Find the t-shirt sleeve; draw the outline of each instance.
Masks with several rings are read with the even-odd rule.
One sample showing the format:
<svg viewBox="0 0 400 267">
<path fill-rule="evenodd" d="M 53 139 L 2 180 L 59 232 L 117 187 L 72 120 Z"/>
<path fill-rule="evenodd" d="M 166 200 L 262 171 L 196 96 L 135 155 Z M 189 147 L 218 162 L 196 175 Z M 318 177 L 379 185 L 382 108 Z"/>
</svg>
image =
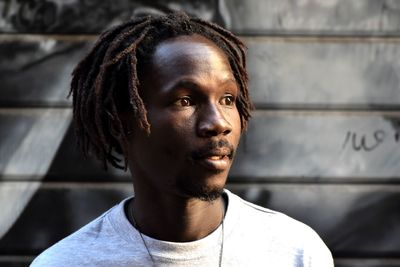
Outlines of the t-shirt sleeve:
<svg viewBox="0 0 400 267">
<path fill-rule="evenodd" d="M 319 236 L 313 231 L 313 232 L 308 241 L 305 247 L 304 256 L 304 267 L 334 267 L 334 262 L 331 253 L 329 249 Z"/>
<path fill-rule="evenodd" d="M 70 258 L 72 257 L 67 258 L 68 253 L 58 253 L 53 251 L 55 250 L 48 249 L 41 254 L 37 257 L 34 260 L 31 264 L 30 267 L 44 267 L 42 266 L 51 267 L 69 267 L 74 266 L 74 261 Z"/>
</svg>

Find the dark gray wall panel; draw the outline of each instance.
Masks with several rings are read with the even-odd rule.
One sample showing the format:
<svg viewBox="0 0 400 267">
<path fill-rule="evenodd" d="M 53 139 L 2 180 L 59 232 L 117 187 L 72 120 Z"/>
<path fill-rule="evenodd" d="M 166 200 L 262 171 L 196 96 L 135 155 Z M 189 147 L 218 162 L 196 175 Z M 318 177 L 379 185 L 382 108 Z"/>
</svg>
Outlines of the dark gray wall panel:
<svg viewBox="0 0 400 267">
<path fill-rule="evenodd" d="M 57 152 L 54 156 L 52 163 L 43 179 L 46 181 L 73 181 L 77 182 L 88 181 L 131 181 L 130 171 L 125 172 L 108 165 L 108 170 L 104 170 L 103 164 L 92 155 L 86 158 L 77 146 L 74 131 L 72 123 L 62 142 Z"/>
<path fill-rule="evenodd" d="M 339 113 L 327 112 L 323 113 L 303 112 L 287 112 L 257 111 L 251 121 L 249 129 L 242 139 L 242 143 L 231 173 L 234 181 L 238 177 L 252 177 L 257 180 L 272 179 L 283 177 L 295 177 L 319 181 L 338 180 L 345 181 L 350 179 L 354 181 L 371 180 L 386 182 L 400 180 L 400 113 L 385 114 L 361 113 Z"/>
<path fill-rule="evenodd" d="M 250 75 L 250 87 L 252 99 L 259 108 L 308 108 L 387 109 L 400 109 L 400 62 L 400 43 L 382 40 L 365 42 L 347 41 L 304 39 L 244 38 L 248 45 L 248 68 Z M 0 106 L 69 106 L 71 101 L 66 98 L 69 91 L 72 70 L 89 49 L 96 36 L 77 38 L 65 36 L 61 37 L 35 36 L 17 37 L 9 35 L 0 38 L 0 81 L 1 79 Z"/>
<path fill-rule="evenodd" d="M 0 159 L 0 178 L 5 175 L 17 179 L 22 177 L 26 179 L 41 179 L 46 174 L 57 151 L 71 122 L 72 114 L 72 110 L 68 108 L 66 109 L 0 109 Z"/>
<path fill-rule="evenodd" d="M 42 180 L 48 171 L 48 170 L 71 121 L 72 113 L 71 109 L 44 109 L 40 110 L 22 109 L 0 109 L 0 180 L 6 179 L 15 181 L 20 179 L 33 180 Z M 15 184 L 11 183 L 12 186 L 0 187 L 0 203 L 14 203 L 17 205 L 3 205 L 0 220 L 0 238 L 6 233 L 16 220 L 39 186 L 39 183 L 29 183 Z M 20 193 L 16 194 L 11 193 L 17 188 Z M 2 177 L 7 174 L 7 178 Z"/>
<path fill-rule="evenodd" d="M 312 226 L 325 240 L 336 256 L 351 255 L 362 257 L 368 255 L 372 257 L 400 257 L 400 215 L 398 211 L 400 207 L 400 186 L 364 185 L 328 185 L 306 184 L 249 184 L 247 185 L 228 185 L 228 189 L 257 204 L 281 211 Z M 44 183 L 35 194 L 17 221 L 10 230 L 0 241 L 0 253 L 4 255 L 11 252 L 26 254 L 36 253 L 73 231 L 97 216 L 123 198 L 131 194 L 132 188 L 129 183 L 108 183 L 86 184 Z M 15 188 L 8 193 L 19 194 L 21 186 Z M 8 183 L 2 182 L 0 187 L 4 187 Z M 9 202 L 9 206 L 18 204 Z"/>
<path fill-rule="evenodd" d="M 59 180 L 82 181 L 82 179 L 99 181 L 102 180 L 110 180 L 116 177 L 120 179 L 124 173 L 113 168 L 106 172 L 103 170 L 102 165 L 93 157 L 85 159 L 77 147 L 71 120 L 72 120 L 72 108 L 27 108 L 23 109 L 13 108 L 8 109 L 0 109 L 0 180 L 10 180 L 14 181 L 23 180 L 41 181 L 42 180 Z M 127 175 L 124 179 L 129 180 Z"/>
<path fill-rule="evenodd" d="M 250 74 L 250 87 L 253 100 L 260 107 L 273 107 L 288 108 L 309 107 L 326 108 L 339 107 L 371 109 L 384 106 L 394 106 L 400 109 L 400 60 L 400 42 L 370 41 L 363 42 L 328 39 L 295 39 L 247 38 L 248 49 L 248 70 Z"/>
<path fill-rule="evenodd" d="M 392 259 L 335 259 L 335 267 L 396 267 L 400 266 L 400 259 L 394 259 L 396 258 Z"/>
<path fill-rule="evenodd" d="M 72 70 L 79 61 L 85 54 L 85 43 L 77 39 L 65 37 L 64 40 L 52 37 L 40 36 L 34 36 L 16 37 L 10 36 L 0 37 L 0 56 L 2 59 L 0 65 L 0 81 L 1 79 L 0 102 L 0 106 L 69 106 L 71 101 L 68 96 Z"/>
<path fill-rule="evenodd" d="M 1 255 L 0 258 L 0 267 L 22 267 L 29 266 L 29 264 L 33 261 L 33 257 L 31 256 L 14 256 L 16 255 L 11 256 L 7 256 Z"/>
<path fill-rule="evenodd" d="M 243 136 L 230 176 L 231 182 L 268 181 L 310 181 L 333 182 L 395 182 L 400 180 L 400 120 L 400 113 L 356 113 L 257 111 L 253 115 L 248 131 Z M 2 157 L 0 169 L 3 180 L 27 179 L 40 180 L 99 181 L 122 180 L 129 181 L 129 174 L 110 168 L 108 172 L 103 171 L 100 163 L 92 157 L 85 160 L 75 145 L 76 141 L 71 126 L 67 132 L 71 114 L 71 109 L 49 109 L 23 110 L 13 109 L 11 110 L 0 110 L 0 124 L 8 131 L 0 131 L 0 153 Z M 57 129 L 54 125 L 63 126 Z M 25 160 L 11 160 L 15 158 Z"/>
<path fill-rule="evenodd" d="M 374 34 L 392 34 L 397 35 L 400 28 L 400 3 L 397 1 L 383 0 L 354 0 L 350 1 L 336 0 L 329 1 L 323 0 L 315 0 L 295 1 L 285 0 L 281 1 L 267 0 L 250 0 L 246 1 L 238 0 L 230 0 L 226 1 L 231 19 L 231 28 L 240 33 L 267 34 L 323 34 L 342 35 L 351 34 L 355 35 Z"/>
<path fill-rule="evenodd" d="M 400 27 L 400 8 L 397 1 L 383 0 L 365 0 L 346 1 L 336 0 L 327 2 L 323 0 L 313 1 L 293 1 L 285 0 L 277 2 L 272 0 L 263 1 L 255 0 L 246 1 L 234 0 L 182 1 L 184 0 L 152 1 L 141 0 L 137 1 L 115 1 L 111 4 L 107 1 L 64 1 L 50 0 L 46 1 L 0 1 L 0 31 L 5 32 L 88 33 L 98 32 L 111 25 L 129 18 L 134 15 L 152 13 L 163 13 L 175 10 L 184 10 L 190 14 L 214 21 L 239 33 L 288 34 L 397 34 Z"/>
<path fill-rule="evenodd" d="M 130 195 L 133 190 L 131 185 L 125 184 L 65 184 L 41 185 L 39 189 L 33 191 L 33 196 L 29 202 L 23 207 L 25 208 L 12 227 L 0 240 L 0 254 L 36 254 L 45 248 L 79 228 L 117 203 L 122 199 Z M 24 190 L 21 188 L 28 188 L 27 182 L 1 182 L 0 189 L 8 187 L 8 206 L 14 207 L 19 205 L 18 198 L 12 198 L 13 195 L 23 197 Z"/>
<path fill-rule="evenodd" d="M 74 0 L 70 1 L 48 0 L 44 1 L 34 0 L 32 1 L 0 1 L 0 32 L 15 32 L 30 33 L 34 32 L 45 33 L 96 33 L 116 24 L 135 16 L 146 14 L 160 14 L 179 10 L 183 10 L 192 15 L 216 22 L 222 25 L 226 25 L 229 17 L 225 9 L 220 13 L 218 6 L 224 4 L 217 0 L 194 1 L 176 0 L 154 0 L 150 1 L 144 0 L 128 1 L 130 0 L 111 1 L 84 1 Z"/>
</svg>

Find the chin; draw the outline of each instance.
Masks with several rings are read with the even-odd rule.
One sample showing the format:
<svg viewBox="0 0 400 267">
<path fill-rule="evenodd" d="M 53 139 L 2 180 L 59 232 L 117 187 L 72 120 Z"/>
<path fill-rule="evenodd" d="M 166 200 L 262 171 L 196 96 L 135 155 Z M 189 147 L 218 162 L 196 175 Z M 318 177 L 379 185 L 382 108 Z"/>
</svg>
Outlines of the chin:
<svg viewBox="0 0 400 267">
<path fill-rule="evenodd" d="M 199 199 L 203 201 L 207 201 L 211 202 L 219 198 L 223 193 L 226 178 L 223 178 L 223 182 L 210 184 L 202 182 L 191 181 L 190 179 L 178 179 L 177 186 L 179 193 L 186 197 L 191 198 L 195 198 Z"/>
<path fill-rule="evenodd" d="M 203 188 L 203 189 L 196 192 L 192 192 L 195 193 L 191 196 L 197 198 L 203 201 L 206 201 L 211 202 L 221 197 L 223 193 L 223 187 L 219 188 Z"/>
</svg>

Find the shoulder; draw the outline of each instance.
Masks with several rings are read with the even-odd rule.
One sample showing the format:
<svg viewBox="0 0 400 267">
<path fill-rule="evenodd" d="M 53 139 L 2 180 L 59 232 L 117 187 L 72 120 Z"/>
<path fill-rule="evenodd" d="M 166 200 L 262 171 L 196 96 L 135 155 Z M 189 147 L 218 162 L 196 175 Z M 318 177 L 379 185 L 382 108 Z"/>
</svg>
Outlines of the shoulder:
<svg viewBox="0 0 400 267">
<path fill-rule="evenodd" d="M 268 228 L 268 229 L 277 227 L 278 228 L 286 229 L 288 228 L 308 232 L 312 229 L 301 222 L 290 217 L 283 213 L 263 207 L 247 201 L 236 195 L 226 190 L 229 198 L 229 204 L 228 209 L 232 209 L 234 213 L 238 213 L 242 222 L 254 224 L 263 228 Z"/>
<path fill-rule="evenodd" d="M 270 251 L 277 254 L 295 255 L 296 261 L 300 261 L 304 262 L 305 266 L 333 266 L 333 262 L 331 252 L 321 238 L 312 228 L 305 224 L 280 212 L 265 208 L 249 202 L 228 191 L 229 201 L 229 205 L 233 204 L 233 208 L 238 214 L 238 221 L 236 231 L 243 232 L 244 239 L 248 236 L 253 239 L 248 241 L 262 244 L 262 248 L 269 248 Z"/>
<path fill-rule="evenodd" d="M 112 208 L 97 218 L 70 235 L 63 239 L 44 251 L 32 262 L 31 266 L 80 266 L 93 264 L 93 260 L 112 246 L 115 245 L 122 245 L 117 243 L 123 243 L 124 241 L 118 234 L 112 222 L 119 213 L 120 204 Z"/>
<path fill-rule="evenodd" d="M 308 234 L 314 235 L 315 231 L 305 224 L 283 213 L 260 206 L 247 201 L 236 195 L 228 191 L 227 192 L 229 199 L 229 204 L 228 209 L 233 209 L 234 213 L 239 213 L 240 220 L 244 223 L 250 223 L 270 230 L 272 229 L 277 230 L 281 229 L 286 232 L 295 231 L 299 234 L 303 233 L 307 235 Z"/>
</svg>

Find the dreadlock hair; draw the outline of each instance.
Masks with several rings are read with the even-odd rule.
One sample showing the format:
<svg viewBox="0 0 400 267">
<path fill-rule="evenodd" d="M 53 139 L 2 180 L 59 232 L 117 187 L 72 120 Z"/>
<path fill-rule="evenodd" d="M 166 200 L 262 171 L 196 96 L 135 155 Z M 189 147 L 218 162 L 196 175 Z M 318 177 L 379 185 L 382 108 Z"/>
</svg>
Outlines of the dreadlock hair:
<svg viewBox="0 0 400 267">
<path fill-rule="evenodd" d="M 71 89 L 69 95 L 73 95 L 73 115 L 78 146 L 82 149 L 85 156 L 92 152 L 103 162 L 105 170 L 107 167 L 107 162 L 116 168 L 127 169 L 128 153 L 123 153 L 122 146 L 127 147 L 128 143 L 127 132 L 120 117 L 122 111 L 132 112 L 137 125 L 142 130 L 150 134 L 151 126 L 147 119 L 147 113 L 145 105 L 140 93 L 139 77 L 145 66 L 150 60 L 156 46 L 167 39 L 183 35 L 199 34 L 215 43 L 226 55 L 239 88 L 239 93 L 236 104 L 240 115 L 242 130 L 246 129 L 252 107 L 248 92 L 248 77 L 246 69 L 245 46 L 237 37 L 230 32 L 215 24 L 196 18 L 192 18 L 182 12 L 176 12 L 162 16 L 154 16 L 138 17 L 102 33 L 92 49 L 84 59 L 77 65 L 72 74 Z M 121 160 L 115 154 L 123 154 L 124 164 L 120 164 Z"/>
</svg>

